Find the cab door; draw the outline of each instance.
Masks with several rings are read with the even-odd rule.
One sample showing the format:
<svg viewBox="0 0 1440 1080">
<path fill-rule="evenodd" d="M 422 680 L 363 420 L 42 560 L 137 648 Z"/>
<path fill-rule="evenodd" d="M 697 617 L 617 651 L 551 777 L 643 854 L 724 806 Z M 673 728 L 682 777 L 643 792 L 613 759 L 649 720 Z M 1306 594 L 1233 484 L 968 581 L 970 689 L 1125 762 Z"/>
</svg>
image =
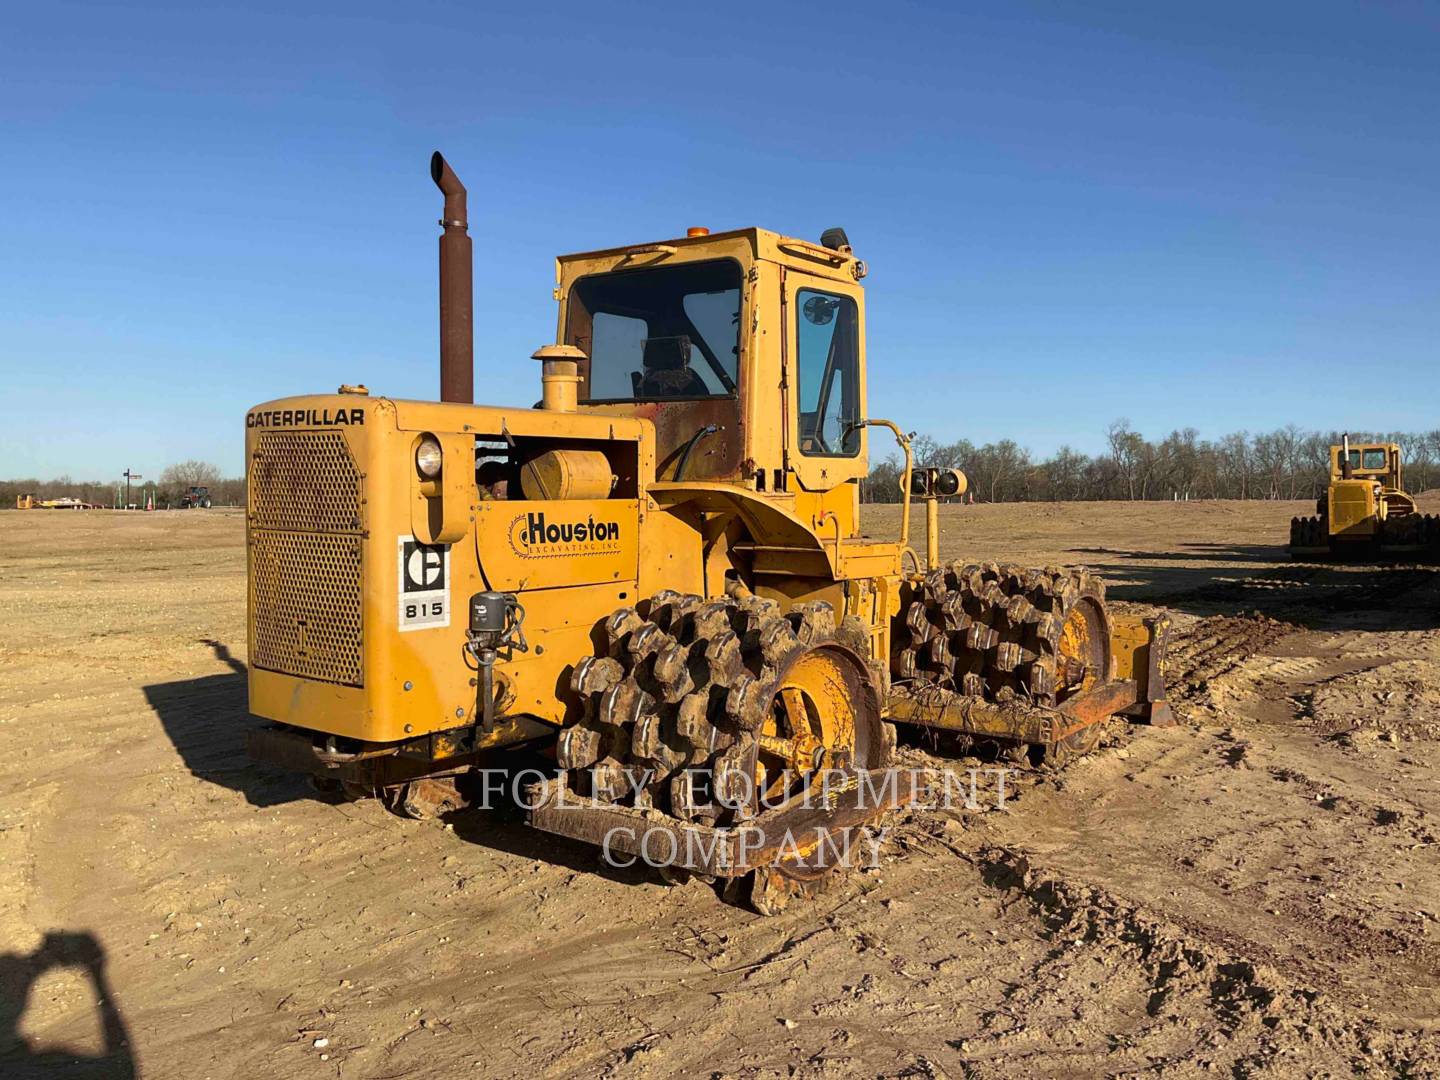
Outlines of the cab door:
<svg viewBox="0 0 1440 1080">
<path fill-rule="evenodd" d="M 785 322 L 782 360 L 786 398 L 786 435 L 788 467 L 803 490 L 820 493 L 865 476 L 868 470 L 868 434 L 858 423 L 865 417 L 864 298 L 860 286 L 786 269 L 783 284 Z"/>
</svg>

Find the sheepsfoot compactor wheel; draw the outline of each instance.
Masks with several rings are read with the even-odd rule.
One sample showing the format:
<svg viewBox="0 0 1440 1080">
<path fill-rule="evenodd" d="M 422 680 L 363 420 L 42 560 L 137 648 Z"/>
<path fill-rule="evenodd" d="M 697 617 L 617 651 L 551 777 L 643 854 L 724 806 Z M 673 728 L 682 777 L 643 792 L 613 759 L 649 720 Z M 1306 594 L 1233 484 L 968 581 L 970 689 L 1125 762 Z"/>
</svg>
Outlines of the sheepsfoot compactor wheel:
<svg viewBox="0 0 1440 1080">
<path fill-rule="evenodd" d="M 888 712 L 893 720 L 961 733 L 966 743 L 990 743 L 1013 759 L 1025 755 L 1036 763 L 1058 764 L 1094 748 L 1101 734 L 1100 722 L 1117 713 L 1158 725 L 1174 723 L 1165 700 L 1162 665 L 1168 624 L 1162 619 L 1118 618 L 1105 608 L 1103 583 L 1088 571 L 1026 568 L 991 563 L 947 566 L 927 572 L 905 612 L 906 642 L 898 649 Z"/>
<path fill-rule="evenodd" d="M 1031 570 L 993 565 L 942 568 L 925 575 L 904 615 L 910 642 L 897 652 L 892 687 L 882 705 L 876 669 L 862 658 L 863 627 L 840 625 L 826 602 L 800 604 L 784 613 L 774 601 L 659 594 L 644 612 L 622 608 L 605 625 L 608 653 L 584 657 L 574 668 L 570 688 L 585 701 L 585 719 L 561 733 L 557 756 L 564 773 L 532 791 L 533 826 L 602 845 L 608 853 L 659 862 L 672 879 L 677 871 L 731 879 L 726 894 L 746 893 L 756 909 L 769 913 L 819 889 L 833 871 L 856 864 L 862 839 L 857 827 L 924 796 L 913 773 L 886 770 L 895 743 L 891 720 L 942 729 L 1056 766 L 1095 747 L 1104 720 L 1120 712 L 1158 724 L 1173 723 L 1163 697 L 1164 620 L 1131 620 L 1115 627 L 1104 605 L 1102 583 L 1084 571 Z"/>
<path fill-rule="evenodd" d="M 870 786 L 869 775 L 880 775 L 894 748 L 894 730 L 882 720 L 881 678 L 856 647 L 864 648 L 864 630 L 838 626 L 828 602 L 800 603 L 784 613 L 777 602 L 753 596 L 713 599 L 664 591 L 651 601 L 644 615 L 632 608 L 618 610 L 605 624 L 609 653 L 585 657 L 574 668 L 570 687 L 585 703 L 585 719 L 562 732 L 556 755 L 564 773 L 533 792 L 532 825 L 603 845 L 608 853 L 659 861 L 672 879 L 677 871 L 730 879 L 729 894 L 748 889 L 748 899 L 762 912 L 778 911 L 791 897 L 813 893 L 830 872 L 860 857 L 858 826 L 911 799 L 913 791 L 899 782 Z"/>
</svg>

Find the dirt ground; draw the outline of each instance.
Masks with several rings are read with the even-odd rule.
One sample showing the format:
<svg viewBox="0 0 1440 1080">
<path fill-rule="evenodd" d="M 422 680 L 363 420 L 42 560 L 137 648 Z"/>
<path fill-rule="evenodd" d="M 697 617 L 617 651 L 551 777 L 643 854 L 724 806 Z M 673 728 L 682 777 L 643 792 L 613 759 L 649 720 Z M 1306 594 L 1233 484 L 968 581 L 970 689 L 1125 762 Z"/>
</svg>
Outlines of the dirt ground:
<svg viewBox="0 0 1440 1080">
<path fill-rule="evenodd" d="M 246 761 L 243 520 L 237 513 L 0 513 L 0 1075 L 180 1077 L 729 1076 L 745 1077 L 1440 1076 L 1440 765 L 1440 578 L 1428 568 L 1294 566 L 1279 548 L 1301 503 L 957 506 L 943 512 L 946 558 L 1087 565 L 1103 573 L 1116 604 L 1167 609 L 1175 627 L 1170 677 L 1182 725 L 1162 730 L 1112 723 L 1102 749 L 1060 771 L 1013 777 L 1005 809 L 918 811 L 890 824 L 880 868 L 848 875 L 818 900 L 769 919 L 722 903 L 700 882 L 672 889 L 645 873 L 604 867 L 593 849 L 538 835 L 507 814 L 472 811 L 424 824 L 395 818 L 374 802 L 321 802 L 304 781 Z M 914 737 L 902 749 L 912 763 L 974 766 Z M 877 535 L 896 527 L 893 507 L 868 516 Z"/>
</svg>

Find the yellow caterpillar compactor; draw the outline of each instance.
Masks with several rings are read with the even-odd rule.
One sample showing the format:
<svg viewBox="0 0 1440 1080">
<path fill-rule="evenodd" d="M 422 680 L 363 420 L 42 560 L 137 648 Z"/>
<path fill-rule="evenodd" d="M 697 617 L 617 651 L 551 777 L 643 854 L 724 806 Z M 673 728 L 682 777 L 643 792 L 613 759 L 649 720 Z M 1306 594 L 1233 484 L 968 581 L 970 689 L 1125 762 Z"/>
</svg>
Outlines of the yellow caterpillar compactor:
<svg viewBox="0 0 1440 1080">
<path fill-rule="evenodd" d="M 1317 515 L 1292 518 L 1288 551 L 1296 559 L 1373 558 L 1379 556 L 1440 556 L 1440 517 L 1419 514 L 1414 498 L 1402 489 L 1400 447 L 1393 443 L 1351 444 L 1347 433 L 1340 444 L 1330 446 L 1330 478 L 1326 493 L 1317 500 Z"/>
<path fill-rule="evenodd" d="M 839 228 L 814 243 L 752 228 L 564 256 L 556 261 L 557 341 L 536 351 L 542 398 L 534 408 L 473 405 L 471 270 L 464 188 L 439 153 L 430 166 L 446 201 L 440 241 L 441 402 L 393 400 L 356 388 L 265 403 L 247 413 L 250 711 L 269 722 L 250 735 L 252 757 L 309 772 L 332 789 L 380 797 L 398 812 L 421 817 L 462 805 L 478 764 L 503 747 L 553 752 L 554 773 L 529 791 L 531 825 L 630 852 L 660 831 L 675 871 L 724 878 L 765 912 L 812 888 L 829 866 L 813 856 L 908 795 L 902 782 L 867 800 L 859 780 L 887 767 L 898 723 L 936 727 L 1032 761 L 1060 759 L 1093 746 L 1099 723 L 1115 713 L 1163 724 L 1164 621 L 1121 618 L 1105 605 L 1102 583 L 1085 571 L 938 563 L 934 499 L 964 489 L 956 471 L 911 469 L 908 439 L 895 424 L 866 414 L 864 266 Z M 861 535 L 858 493 L 876 428 L 888 429 L 906 454 L 905 487 L 928 505 L 925 565 L 910 548 L 910 500 L 905 500 L 898 542 Z"/>
</svg>

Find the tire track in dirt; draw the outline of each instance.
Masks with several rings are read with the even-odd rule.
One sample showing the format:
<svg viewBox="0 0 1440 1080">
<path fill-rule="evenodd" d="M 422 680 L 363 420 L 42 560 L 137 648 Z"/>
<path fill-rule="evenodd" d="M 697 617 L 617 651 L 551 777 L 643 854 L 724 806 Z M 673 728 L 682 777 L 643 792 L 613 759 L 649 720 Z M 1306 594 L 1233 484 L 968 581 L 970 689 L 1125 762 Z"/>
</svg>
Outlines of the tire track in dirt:
<svg viewBox="0 0 1440 1080">
<path fill-rule="evenodd" d="M 1283 568 L 1268 576 L 1220 583 L 1183 594 L 1185 600 L 1261 602 L 1263 596 L 1270 598 L 1250 613 L 1219 613 L 1202 617 L 1173 634 L 1165 666 L 1170 700 L 1187 719 L 1202 703 L 1212 683 L 1240 670 L 1252 658 L 1271 649 L 1291 635 L 1303 632 L 1303 620 L 1320 610 L 1331 616 L 1385 609 L 1404 599 L 1411 608 L 1425 609 L 1427 596 L 1440 582 L 1435 570 L 1410 568 L 1381 570 L 1361 581 L 1333 584 L 1320 578 L 1320 567 Z M 1178 597 L 1159 598 L 1159 602 L 1178 602 Z M 1276 675 L 1292 674 L 1277 670 Z"/>
<path fill-rule="evenodd" d="M 1429 1075 L 1437 1047 L 1431 1035 L 1386 1026 L 1316 988 L 1294 980 L 1274 965 L 1249 959 L 1203 928 L 1123 900 L 1101 887 L 1074 881 L 1008 846 L 986 845 L 977 854 L 988 884 L 1013 896 L 1041 921 L 1052 947 L 1007 998 L 1009 1026 L 968 1042 L 966 1049 L 1004 1051 L 1008 1066 L 1027 1062 L 1027 1046 L 1041 1047 L 1078 1022 L 1096 1022 L 1094 1000 L 1076 1000 L 1098 978 L 1108 987 L 1100 1018 L 1130 995 L 1145 995 L 1143 1014 L 1131 1016 L 1128 1031 L 1109 1018 L 1117 1037 L 1113 1056 L 1139 1058 L 1155 1069 L 1177 1066 L 1226 1071 L 1235 1076 L 1329 1074 L 1339 1063 L 1356 1076 L 1382 1070 L 1391 1075 Z"/>
<path fill-rule="evenodd" d="M 1258 614 L 1250 616 L 1218 615 L 1200 619 L 1188 629 L 1172 637 L 1165 667 L 1168 697 L 1173 707 L 1186 719 L 1191 719 L 1191 711 L 1208 689 L 1211 682 L 1235 671 L 1251 658 L 1297 630 L 1294 626 Z"/>
</svg>

